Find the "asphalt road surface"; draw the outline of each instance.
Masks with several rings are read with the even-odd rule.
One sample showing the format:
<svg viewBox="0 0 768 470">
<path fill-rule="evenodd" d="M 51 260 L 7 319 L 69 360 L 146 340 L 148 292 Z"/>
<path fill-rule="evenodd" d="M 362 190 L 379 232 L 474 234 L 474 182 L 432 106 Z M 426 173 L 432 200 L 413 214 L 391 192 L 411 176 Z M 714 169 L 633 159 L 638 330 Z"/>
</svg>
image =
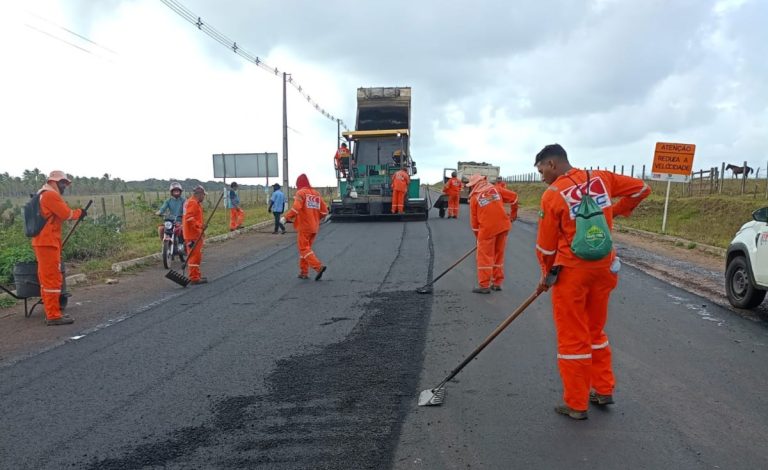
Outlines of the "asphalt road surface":
<svg viewBox="0 0 768 470">
<path fill-rule="evenodd" d="M 768 331 L 764 323 L 749 320 L 626 266 L 612 300 L 608 327 L 617 375 L 616 405 L 606 410 L 590 409 L 590 420 L 577 422 L 553 413 L 561 395 L 548 294 L 542 296 L 448 386 L 442 407 L 416 407 L 417 392 L 435 385 L 533 291 L 538 277 L 533 249 L 535 226 L 517 222 L 508 241 L 505 290 L 488 296 L 469 293 L 476 281 L 472 257 L 439 281 L 432 296 L 414 292 L 474 245 L 464 205 L 460 220 L 431 218 L 428 222 L 331 223 L 323 226 L 314 250 L 329 268 L 321 282 L 297 280 L 295 244 L 256 250 L 237 270 L 157 304 L 125 320 L 0 369 L 0 469 L 47 468 L 123 469 L 146 468 L 376 469 L 529 468 L 768 468 L 768 406 L 764 398 L 768 385 Z"/>
</svg>

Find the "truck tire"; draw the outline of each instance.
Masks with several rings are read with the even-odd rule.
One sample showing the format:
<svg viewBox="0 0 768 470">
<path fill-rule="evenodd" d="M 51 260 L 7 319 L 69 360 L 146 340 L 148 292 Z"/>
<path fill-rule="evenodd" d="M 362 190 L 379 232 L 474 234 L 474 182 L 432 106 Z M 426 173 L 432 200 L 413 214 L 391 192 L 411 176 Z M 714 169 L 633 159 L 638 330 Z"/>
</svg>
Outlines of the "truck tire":
<svg viewBox="0 0 768 470">
<path fill-rule="evenodd" d="M 761 304 L 766 295 L 766 290 L 759 289 L 754 286 L 751 280 L 751 274 L 748 266 L 745 257 L 740 255 L 733 258 L 727 266 L 725 278 L 725 286 L 728 299 L 732 306 L 742 309 L 751 309 L 756 307 Z"/>
</svg>

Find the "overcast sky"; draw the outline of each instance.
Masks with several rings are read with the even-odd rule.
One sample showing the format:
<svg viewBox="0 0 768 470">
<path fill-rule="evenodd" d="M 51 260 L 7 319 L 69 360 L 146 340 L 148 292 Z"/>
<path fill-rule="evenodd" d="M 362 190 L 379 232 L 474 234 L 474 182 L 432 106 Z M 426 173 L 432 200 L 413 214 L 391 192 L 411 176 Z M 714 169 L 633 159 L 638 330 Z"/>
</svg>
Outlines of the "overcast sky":
<svg viewBox="0 0 768 470">
<path fill-rule="evenodd" d="M 655 141 L 696 143 L 695 169 L 747 161 L 764 175 L 768 159 L 768 0 L 540 0 L 536 2 L 501 0 L 450 1 L 178 0 L 207 23 L 271 65 L 289 72 L 321 106 L 353 127 L 357 86 L 412 86 L 412 152 L 423 180 L 436 182 L 444 167 L 455 167 L 457 160 L 487 161 L 501 166 L 503 175 L 531 172 L 534 154 L 547 143 L 560 142 L 576 166 L 650 165 Z M 0 83 L 0 171 L 18 175 L 26 168 L 59 169 L 82 176 L 111 175 L 122 179 L 212 177 L 211 153 L 282 152 L 282 81 L 215 42 L 157 0 L 5 0 L 0 5 L 0 43 L 3 73 Z M 290 87 L 288 98 L 290 180 L 305 171 L 315 185 L 334 184 L 332 162 L 336 144 L 336 124 L 323 116 Z"/>
</svg>

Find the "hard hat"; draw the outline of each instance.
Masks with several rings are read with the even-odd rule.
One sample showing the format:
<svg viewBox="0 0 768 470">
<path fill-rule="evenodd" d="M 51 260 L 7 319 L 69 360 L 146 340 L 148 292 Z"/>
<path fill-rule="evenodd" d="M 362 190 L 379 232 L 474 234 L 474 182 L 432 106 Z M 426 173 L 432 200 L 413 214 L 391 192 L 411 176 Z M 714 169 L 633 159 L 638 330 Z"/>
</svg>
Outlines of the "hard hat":
<svg viewBox="0 0 768 470">
<path fill-rule="evenodd" d="M 170 184 L 169 191 L 173 192 L 175 190 L 183 191 L 183 189 L 180 183 L 176 182 L 173 182 Z"/>
<path fill-rule="evenodd" d="M 470 176 L 469 180 L 466 184 L 466 186 L 471 187 L 481 181 L 486 180 L 486 176 L 478 174 L 475 174 Z"/>
<path fill-rule="evenodd" d="M 60 170 L 54 170 L 52 171 L 51 171 L 47 179 L 47 181 L 64 181 L 68 183 L 72 181 L 67 177 L 66 173 Z"/>
</svg>

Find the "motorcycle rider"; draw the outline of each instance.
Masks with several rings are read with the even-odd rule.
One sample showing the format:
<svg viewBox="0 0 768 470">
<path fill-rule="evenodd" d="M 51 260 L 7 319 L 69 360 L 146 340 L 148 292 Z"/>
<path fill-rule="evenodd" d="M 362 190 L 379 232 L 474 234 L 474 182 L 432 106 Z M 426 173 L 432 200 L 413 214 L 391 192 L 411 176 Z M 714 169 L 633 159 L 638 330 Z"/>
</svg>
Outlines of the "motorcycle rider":
<svg viewBox="0 0 768 470">
<path fill-rule="evenodd" d="M 180 183 L 176 182 L 172 182 L 169 189 L 170 191 L 171 197 L 164 202 L 155 214 L 164 218 L 169 218 L 173 217 L 175 224 L 181 224 L 184 210 L 184 200 L 182 197 L 183 189 Z M 158 233 L 161 240 L 163 240 L 164 234 L 164 226 L 162 223 L 158 228 Z"/>
</svg>

